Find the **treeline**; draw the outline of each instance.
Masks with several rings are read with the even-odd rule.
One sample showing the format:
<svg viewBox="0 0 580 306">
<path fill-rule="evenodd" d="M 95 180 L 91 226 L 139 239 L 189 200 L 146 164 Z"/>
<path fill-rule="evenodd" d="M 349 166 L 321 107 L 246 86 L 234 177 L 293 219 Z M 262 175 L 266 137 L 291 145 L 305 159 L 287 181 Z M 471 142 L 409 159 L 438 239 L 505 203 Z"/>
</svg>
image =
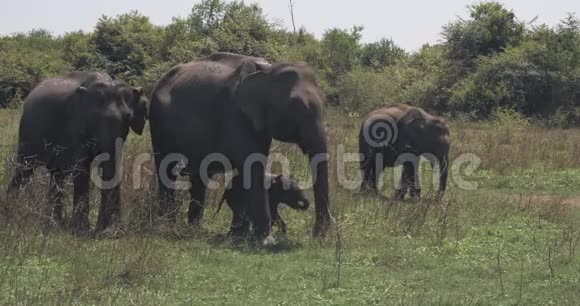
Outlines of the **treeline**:
<svg viewBox="0 0 580 306">
<path fill-rule="evenodd" d="M 205 0 L 195 5 L 187 18 L 175 18 L 170 25 L 154 26 L 147 17 L 135 12 L 112 17 L 102 16 L 92 32 L 71 32 L 57 37 L 44 30 L 34 30 L 29 33 L 0 37 L 0 105 L 16 105 L 42 79 L 71 70 L 97 70 L 151 90 L 158 78 L 173 65 L 218 51 L 225 51 L 264 57 L 271 61 L 305 61 L 315 68 L 330 103 L 350 112 L 365 112 L 384 103 L 404 102 L 420 106 L 436 112 L 478 119 L 488 118 L 497 108 L 510 109 L 531 117 L 546 118 L 557 125 L 570 125 L 579 122 L 580 92 L 580 21 L 572 14 L 566 15 L 556 27 L 523 22 L 511 11 L 497 2 L 482 2 L 469 7 L 469 17 L 450 22 L 442 30 L 441 44 L 425 45 L 415 53 L 408 53 L 391 40 L 385 39 L 372 43 L 361 43 L 362 27 L 327 30 L 319 40 L 303 28 L 294 33 L 268 20 L 259 6 L 238 1 Z"/>
</svg>

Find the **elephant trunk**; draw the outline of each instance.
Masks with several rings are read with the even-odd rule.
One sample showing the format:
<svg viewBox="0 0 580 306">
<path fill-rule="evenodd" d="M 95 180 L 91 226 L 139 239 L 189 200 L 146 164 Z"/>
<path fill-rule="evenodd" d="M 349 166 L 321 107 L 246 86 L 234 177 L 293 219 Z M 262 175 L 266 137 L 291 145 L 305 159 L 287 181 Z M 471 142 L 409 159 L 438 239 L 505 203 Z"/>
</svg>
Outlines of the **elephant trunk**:
<svg viewBox="0 0 580 306">
<path fill-rule="evenodd" d="M 120 221 L 120 197 L 121 187 L 120 189 L 122 171 L 121 167 L 122 161 L 122 140 L 118 138 L 113 141 L 107 142 L 106 149 L 100 149 L 104 151 L 95 158 L 95 161 L 102 170 L 101 180 L 99 186 L 101 190 L 101 205 L 97 221 L 96 231 L 102 231 Z"/>
<path fill-rule="evenodd" d="M 319 126 L 314 129 L 310 129 L 310 134 L 312 130 L 318 131 L 313 136 L 306 138 L 307 142 L 303 144 L 304 151 L 308 154 L 314 185 L 313 185 L 315 201 L 315 216 L 316 218 L 313 230 L 313 237 L 323 238 L 327 233 L 331 220 L 331 216 L 329 207 L 330 205 L 328 192 L 329 188 L 328 167 L 328 160 L 326 136 L 323 126 Z"/>
<path fill-rule="evenodd" d="M 439 160 L 441 160 L 440 167 L 440 178 L 438 194 L 438 198 L 442 198 L 445 192 L 447 185 L 448 176 L 449 168 L 449 159 L 448 154 L 446 154 Z"/>
</svg>

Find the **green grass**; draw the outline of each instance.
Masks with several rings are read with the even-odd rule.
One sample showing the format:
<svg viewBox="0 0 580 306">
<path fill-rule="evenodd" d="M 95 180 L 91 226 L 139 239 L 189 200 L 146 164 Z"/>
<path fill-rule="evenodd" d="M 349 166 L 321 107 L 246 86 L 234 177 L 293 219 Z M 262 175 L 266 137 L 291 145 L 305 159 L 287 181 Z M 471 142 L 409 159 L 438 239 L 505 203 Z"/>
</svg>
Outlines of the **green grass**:
<svg viewBox="0 0 580 306">
<path fill-rule="evenodd" d="M 259 304 L 494 304 L 511 305 L 577 304 L 580 297 L 580 210 L 566 201 L 578 196 L 580 183 L 580 164 L 574 142 L 580 139 L 579 130 L 546 130 L 532 127 L 497 138 L 497 127 L 458 122 L 453 124 L 453 157 L 468 151 L 482 156 L 482 169 L 467 177 L 480 185 L 476 191 L 461 190 L 452 182 L 443 203 L 429 200 L 429 169 L 423 175 L 427 197 L 419 203 L 395 203 L 383 197 L 374 197 L 340 188 L 334 174 L 331 182 L 333 211 L 339 222 L 341 233 L 340 266 L 337 262 L 336 228 L 325 242 L 311 239 L 312 210 L 306 214 L 284 209 L 282 214 L 289 227 L 288 238 L 274 249 L 260 250 L 234 244 L 225 237 L 230 219 L 229 211 L 225 208 L 215 219 L 211 216 L 222 191 L 211 191 L 208 196 L 209 206 L 199 231 L 184 226 L 185 209 L 176 227 L 148 222 L 148 212 L 154 205 L 154 185 L 150 176 L 145 177 L 143 189 L 133 191 L 126 173 L 123 196 L 125 233 L 117 240 L 100 237 L 76 238 L 65 230 L 46 230 L 39 226 L 34 214 L 43 204 L 46 183 L 40 172 L 16 204 L 25 212 L 0 231 L 0 304 Z M 356 148 L 358 118 L 348 118 L 331 111 L 328 115 L 330 141 L 344 140 L 347 150 Z M 305 158 L 292 146 L 276 143 L 273 150 L 290 154 L 294 177 L 309 179 Z M 132 137 L 127 145 L 125 156 L 127 165 L 139 153 L 149 151 L 148 139 Z M 13 143 L 16 123 L 0 111 L 3 143 Z M 387 181 L 383 195 L 390 196 L 392 171 L 386 171 Z M 347 164 L 347 173 L 350 178 L 357 176 L 356 164 Z M 98 206 L 96 193 L 91 202 L 93 220 Z M 525 149 L 534 143 L 540 149 L 530 153 Z M 6 148 L 4 160 L 10 160 L 11 151 Z"/>
</svg>

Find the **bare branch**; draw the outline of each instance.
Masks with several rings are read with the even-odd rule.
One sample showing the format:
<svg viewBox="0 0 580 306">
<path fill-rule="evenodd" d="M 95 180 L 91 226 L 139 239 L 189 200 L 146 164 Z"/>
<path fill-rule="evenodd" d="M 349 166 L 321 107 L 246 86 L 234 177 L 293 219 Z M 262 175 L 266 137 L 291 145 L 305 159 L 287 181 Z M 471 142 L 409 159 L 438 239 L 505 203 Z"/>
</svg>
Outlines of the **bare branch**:
<svg viewBox="0 0 580 306">
<path fill-rule="evenodd" d="M 293 0 L 289 0 L 289 5 L 288 5 L 291 16 L 291 19 L 293 27 L 293 32 L 296 33 L 296 29 L 294 17 L 294 4 Z"/>
</svg>

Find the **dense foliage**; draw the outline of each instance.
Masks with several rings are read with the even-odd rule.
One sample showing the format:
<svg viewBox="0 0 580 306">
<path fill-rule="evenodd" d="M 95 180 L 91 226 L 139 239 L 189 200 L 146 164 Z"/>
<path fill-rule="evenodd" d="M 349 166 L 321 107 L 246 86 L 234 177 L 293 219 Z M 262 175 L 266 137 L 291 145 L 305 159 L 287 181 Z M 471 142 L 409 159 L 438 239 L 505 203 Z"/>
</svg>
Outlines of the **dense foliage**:
<svg viewBox="0 0 580 306">
<path fill-rule="evenodd" d="M 462 114 L 474 118 L 488 118 L 498 109 L 511 109 L 530 117 L 549 118 L 548 122 L 560 125 L 570 125 L 577 121 L 580 104 L 580 20 L 570 13 L 556 27 L 522 23 L 513 12 L 496 2 L 484 2 L 469 6 L 469 18 L 456 20 L 443 27 L 441 44 L 426 45 L 414 53 L 408 53 L 386 38 L 374 43 L 361 43 L 362 27 L 356 26 L 350 29 L 328 29 L 320 40 L 302 28 L 296 33 L 288 31 L 268 19 L 257 4 L 246 4 L 242 1 L 205 0 L 195 6 L 187 18 L 175 18 L 170 25 L 154 26 L 147 17 L 134 11 L 114 17 L 103 16 L 90 33 L 78 31 L 55 36 L 44 30 L 33 30 L 29 33 L 0 37 L 0 106 L 17 105 L 32 87 L 44 78 L 72 70 L 97 70 L 139 85 L 150 91 L 159 77 L 173 65 L 218 51 L 226 51 L 264 57 L 272 61 L 306 61 L 316 69 L 330 103 L 352 112 L 365 112 L 385 103 L 404 102 L 421 106 L 439 113 Z"/>
</svg>

